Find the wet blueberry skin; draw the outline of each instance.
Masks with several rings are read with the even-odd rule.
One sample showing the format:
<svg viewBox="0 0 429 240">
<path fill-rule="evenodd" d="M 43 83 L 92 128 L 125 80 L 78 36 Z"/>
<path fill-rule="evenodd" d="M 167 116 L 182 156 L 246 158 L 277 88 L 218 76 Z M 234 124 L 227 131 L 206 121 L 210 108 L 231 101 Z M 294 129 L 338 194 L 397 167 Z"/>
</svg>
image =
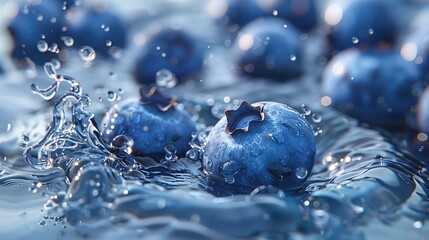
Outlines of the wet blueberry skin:
<svg viewBox="0 0 429 240">
<path fill-rule="evenodd" d="M 141 84 L 151 84 L 155 82 L 156 73 L 162 69 L 168 69 L 175 75 L 180 83 L 183 78 L 187 76 L 199 73 L 202 69 L 204 57 L 204 48 L 202 43 L 196 38 L 187 33 L 183 30 L 179 30 L 168 28 L 163 29 L 150 33 L 146 42 L 142 47 L 134 69 L 134 75 L 137 81 Z M 163 55 L 165 52 L 165 58 Z"/>
<path fill-rule="evenodd" d="M 266 17 L 273 16 L 273 12 L 277 9 L 277 16 L 287 20 L 303 31 L 309 31 L 317 25 L 318 17 L 314 0 L 277 0 L 271 1 L 247 0 L 244 5 L 242 0 L 217 0 L 218 7 L 220 5 L 226 6 L 226 10 L 224 14 L 218 17 L 218 21 L 222 24 L 237 25 L 241 27 L 254 20 L 261 17 Z"/>
<path fill-rule="evenodd" d="M 213 128 L 210 133 L 204 150 L 203 167 L 208 173 L 214 188 L 228 189 L 233 193 L 248 193 L 262 185 L 272 185 L 284 190 L 296 189 L 302 185 L 310 175 L 314 162 L 316 147 L 314 133 L 305 119 L 295 110 L 284 104 L 272 102 L 253 103 L 252 106 L 263 105 L 264 120 L 260 121 L 251 121 L 246 132 L 240 128 L 231 134 L 224 130 L 228 123 L 227 117 L 223 117 Z M 245 126 L 247 120 L 245 116 L 244 122 L 239 122 L 236 127 Z"/>
<path fill-rule="evenodd" d="M 388 127 L 395 127 L 403 125 L 406 118 L 412 114 L 412 107 L 417 104 L 417 97 L 421 92 L 423 87 L 423 83 L 420 72 L 415 64 L 407 61 L 403 59 L 397 50 L 379 50 L 375 49 L 367 50 L 350 49 L 335 56 L 328 65 L 323 73 L 322 82 L 322 94 L 330 97 L 332 101 L 332 106 L 338 110 L 346 113 L 363 121 L 377 125 Z"/>
<path fill-rule="evenodd" d="M 125 22 L 110 9 L 88 8 L 76 7 L 69 9 L 66 19 L 66 23 L 68 29 L 67 34 L 74 39 L 74 46 L 79 48 L 83 46 L 91 46 L 96 52 L 97 56 L 108 58 L 112 56 L 112 51 L 116 48 L 120 49 L 126 47 L 127 33 Z"/>
<path fill-rule="evenodd" d="M 392 1 L 374 0 L 350 0 L 346 1 L 335 1 L 325 9 L 325 21 L 330 27 L 330 32 L 329 39 L 333 48 L 337 50 L 342 50 L 353 47 L 360 46 L 365 47 L 372 46 L 376 46 L 380 44 L 390 44 L 394 43 L 397 29 L 396 24 L 391 11 L 390 13 Z M 338 18 L 334 17 L 330 18 L 326 16 L 338 16 Z"/>
<path fill-rule="evenodd" d="M 171 108 L 164 112 L 159 109 L 155 104 L 143 104 L 138 100 L 131 99 L 131 100 L 121 102 L 111 108 L 104 118 L 103 123 L 104 127 L 102 133 L 104 139 L 110 143 L 116 135 L 123 134 L 133 139 L 132 154 L 136 155 L 154 157 L 156 158 L 165 156 L 164 146 L 168 145 L 173 145 L 176 149 L 179 156 L 184 154 L 190 148 L 189 143 L 192 133 L 196 131 L 195 124 L 187 113 L 178 109 Z M 114 129 L 110 128 L 114 125 Z M 117 114 L 116 118 L 113 116 Z"/>
<path fill-rule="evenodd" d="M 275 18 L 258 19 L 248 24 L 239 34 L 234 44 L 234 58 L 235 64 L 241 74 L 256 77 L 263 77 L 283 81 L 300 76 L 302 69 L 302 44 L 299 35 L 299 31 L 294 28 L 293 25 L 283 20 Z"/>
<path fill-rule="evenodd" d="M 14 46 L 11 54 L 12 58 L 18 62 L 18 66 L 25 67 L 23 62 L 26 57 L 30 58 L 36 65 L 41 65 L 57 57 L 57 54 L 49 51 L 44 52 L 40 52 L 37 45 L 40 40 L 45 40 L 50 47 L 54 43 L 60 46 L 63 33 L 61 29 L 63 25 L 61 13 L 55 4 L 49 4 L 50 1 L 44 1 L 38 5 L 32 4 L 23 4 L 19 6 L 19 10 L 17 14 L 8 24 L 8 31 L 13 39 Z M 42 35 L 44 35 L 45 39 L 42 39 Z M 26 14 L 27 10 L 23 9 L 28 9 L 28 13 Z"/>
</svg>

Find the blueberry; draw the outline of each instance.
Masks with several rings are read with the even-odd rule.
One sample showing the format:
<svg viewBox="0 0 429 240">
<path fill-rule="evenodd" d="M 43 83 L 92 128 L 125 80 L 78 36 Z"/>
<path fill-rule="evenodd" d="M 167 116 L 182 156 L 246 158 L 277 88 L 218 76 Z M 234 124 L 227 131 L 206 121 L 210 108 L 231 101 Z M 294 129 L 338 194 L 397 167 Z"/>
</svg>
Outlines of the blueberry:
<svg viewBox="0 0 429 240">
<path fill-rule="evenodd" d="M 397 29 L 392 15 L 391 8 L 386 1 L 381 0 L 349 0 L 347 1 L 336 1 L 328 5 L 325 11 L 324 19 L 326 24 L 330 27 L 330 33 L 329 37 L 332 47 L 337 50 L 341 50 L 356 46 L 364 47 L 381 45 L 394 43 Z"/>
<path fill-rule="evenodd" d="M 204 48 L 198 40 L 184 31 L 168 28 L 164 28 L 162 29 L 158 29 L 149 33 L 147 40 L 143 46 L 134 69 L 134 74 L 137 81 L 142 84 L 151 84 L 155 82 L 155 77 L 157 72 L 162 69 L 166 69 L 172 72 L 180 82 L 185 77 L 199 72 L 202 68 L 204 56 Z"/>
<path fill-rule="evenodd" d="M 175 108 L 175 99 L 162 96 L 156 88 L 151 88 L 148 93 L 142 91 L 141 99 L 138 101 L 132 99 L 127 101 L 120 102 L 112 107 L 108 112 L 103 120 L 103 129 L 102 134 L 105 140 L 114 144 L 123 140 L 117 140 L 123 135 L 131 139 L 133 143 L 132 148 L 132 154 L 141 156 L 160 157 L 165 155 L 166 148 L 172 151 L 176 150 L 178 155 L 183 155 L 190 148 L 188 143 L 190 142 L 192 133 L 196 131 L 196 127 L 190 116 L 185 111 Z"/>
<path fill-rule="evenodd" d="M 61 12 L 47 1 L 43 1 L 39 4 L 35 4 L 29 3 L 20 5 L 16 16 L 11 19 L 8 25 L 8 30 L 13 39 L 13 43 L 14 45 L 11 54 L 12 58 L 15 59 L 20 67 L 25 67 L 26 60 L 24 59 L 29 58 L 38 65 L 41 65 L 57 57 L 58 51 L 57 49 L 61 42 L 62 29 L 63 23 L 61 15 Z"/>
<path fill-rule="evenodd" d="M 310 174 L 314 163 L 316 148 L 314 133 L 306 120 L 295 110 L 284 104 L 273 102 L 261 102 L 253 104 L 243 102 L 237 110 L 226 111 L 225 116 L 213 128 L 207 138 L 207 144 L 204 149 L 203 165 L 204 171 L 209 174 L 209 179 L 213 180 L 214 186 L 229 189 L 233 193 L 248 193 L 262 185 L 272 185 L 284 190 L 294 189 L 302 186 Z"/>
<path fill-rule="evenodd" d="M 66 21 L 68 29 L 67 33 L 74 39 L 74 46 L 80 48 L 84 46 L 89 46 L 93 48 L 98 56 L 108 58 L 115 55 L 119 49 L 126 47 L 126 34 L 127 36 L 126 26 L 123 20 L 114 13 L 106 8 L 76 8 L 71 9 L 67 12 Z"/>
<path fill-rule="evenodd" d="M 301 30 L 304 31 L 308 31 L 316 26 L 318 19 L 316 8 L 314 0 L 274 0 L 270 1 L 256 0 L 248 0 L 243 5 L 243 1 L 237 0 L 214 0 L 209 6 L 209 13 L 222 24 L 231 26 L 230 30 L 235 30 L 258 18 L 262 17 L 277 16 L 289 21 Z"/>
<path fill-rule="evenodd" d="M 352 116 L 369 123 L 389 127 L 400 126 L 411 112 L 413 107 L 417 102 L 417 96 L 421 91 L 423 84 L 420 73 L 416 65 L 405 60 L 401 56 L 397 50 L 380 50 L 376 49 L 366 50 L 350 49 L 337 54 L 327 66 L 322 77 L 322 93 L 331 99 L 333 107 Z"/>
<path fill-rule="evenodd" d="M 283 20 L 275 18 L 258 19 L 248 24 L 240 33 L 234 44 L 234 57 L 236 65 L 241 74 L 257 77 L 262 77 L 271 78 L 279 80 L 285 80 L 297 77 L 301 74 L 302 48 L 299 33 L 291 24 Z"/>
</svg>

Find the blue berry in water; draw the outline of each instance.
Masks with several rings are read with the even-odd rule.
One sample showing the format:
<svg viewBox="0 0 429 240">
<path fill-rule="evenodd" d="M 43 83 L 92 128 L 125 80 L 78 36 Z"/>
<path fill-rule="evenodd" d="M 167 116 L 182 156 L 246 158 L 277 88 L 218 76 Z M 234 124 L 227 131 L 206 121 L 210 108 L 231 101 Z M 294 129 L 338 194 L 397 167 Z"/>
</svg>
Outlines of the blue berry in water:
<svg viewBox="0 0 429 240">
<path fill-rule="evenodd" d="M 248 193 L 262 185 L 273 185 L 284 190 L 294 189 L 302 186 L 310 174 L 314 163 L 316 148 L 314 133 L 306 120 L 295 110 L 284 104 L 273 102 L 261 102 L 253 104 L 243 102 L 237 110 L 226 111 L 225 116 L 213 128 L 207 138 L 207 144 L 204 149 L 203 168 L 209 174 L 209 178 L 213 181 L 215 189 L 228 189 L 232 193 Z"/>
<path fill-rule="evenodd" d="M 148 33 L 148 37 L 145 43 L 142 47 L 139 57 L 137 58 L 134 70 L 134 74 L 137 81 L 142 84 L 152 84 L 155 82 L 156 74 L 160 69 L 166 69 L 173 73 L 180 82 L 184 77 L 195 74 L 201 71 L 204 57 L 204 47 L 198 40 L 184 31 L 168 28 L 154 30 L 153 32 Z"/>
<path fill-rule="evenodd" d="M 42 1 L 41 3 L 37 4 L 28 3 L 19 5 L 17 15 L 12 18 L 8 24 L 7 29 L 13 39 L 13 48 L 11 54 L 12 58 L 16 60 L 19 67 L 26 67 L 28 63 L 25 59 L 28 58 L 36 64 L 41 65 L 57 57 L 61 41 L 60 37 L 63 33 L 61 29 L 63 25 L 61 13 L 54 5 L 49 4 L 50 1 Z"/>
<path fill-rule="evenodd" d="M 248 0 L 245 2 L 238 0 L 213 0 L 208 9 L 210 15 L 217 19 L 221 24 L 228 25 L 232 28 L 229 29 L 233 31 L 258 18 L 263 17 L 275 16 L 287 20 L 303 31 L 308 31 L 316 26 L 318 19 L 316 8 L 314 0 L 272 0 L 268 1 L 258 0 Z"/>
<path fill-rule="evenodd" d="M 302 64 L 302 46 L 299 31 L 294 28 L 293 25 L 283 20 L 275 18 L 258 19 L 248 24 L 239 34 L 235 42 L 234 49 L 234 59 L 237 67 L 241 74 L 257 77 L 262 77 L 276 79 L 282 81 L 297 77 L 301 74 Z"/>
<path fill-rule="evenodd" d="M 164 97 L 158 92 L 156 88 L 151 88 L 148 93 L 143 92 L 140 100 L 130 100 L 117 103 L 107 113 L 103 120 L 103 129 L 102 134 L 104 139 L 110 143 L 114 144 L 115 140 L 120 135 L 124 135 L 133 142 L 132 147 L 132 154 L 137 155 L 155 157 L 164 157 L 166 150 L 166 146 L 172 152 L 177 151 L 177 155 L 183 155 L 190 148 L 189 144 L 192 133 L 196 131 L 196 127 L 190 116 L 182 110 L 175 108 L 175 99 Z M 171 149 L 173 145 L 174 149 Z"/>
<path fill-rule="evenodd" d="M 380 0 L 348 0 L 346 1 L 335 1 L 328 5 L 325 11 L 324 16 L 325 23 L 330 27 L 329 39 L 334 50 L 341 50 L 356 46 L 363 47 L 391 44 L 394 43 L 397 29 L 391 10 L 391 2 Z"/>
<path fill-rule="evenodd" d="M 74 39 L 74 46 L 80 48 L 86 46 L 88 46 L 94 49 L 97 55 L 105 58 L 116 57 L 116 55 L 120 50 L 126 46 L 126 40 L 127 32 L 125 22 L 113 12 L 106 8 L 92 8 L 88 9 L 75 7 L 68 11 L 66 17 L 66 21 L 68 29 L 67 34 Z"/>
<path fill-rule="evenodd" d="M 322 93 L 331 99 L 333 107 L 354 117 L 366 122 L 387 127 L 393 127 L 403 125 L 405 119 L 411 115 L 412 108 L 417 104 L 417 97 L 422 90 L 423 84 L 420 73 L 416 65 L 405 60 L 401 56 L 397 50 L 379 50 L 375 49 L 367 50 L 350 49 L 342 52 L 335 56 L 327 66 L 322 77 Z"/>
</svg>

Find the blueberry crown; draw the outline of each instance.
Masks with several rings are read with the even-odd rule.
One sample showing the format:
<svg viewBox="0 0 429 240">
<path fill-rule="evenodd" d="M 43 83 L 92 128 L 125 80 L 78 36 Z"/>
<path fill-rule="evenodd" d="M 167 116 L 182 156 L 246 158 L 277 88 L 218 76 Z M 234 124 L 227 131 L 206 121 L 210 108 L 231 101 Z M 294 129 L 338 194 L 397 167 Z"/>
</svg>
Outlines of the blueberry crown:
<svg viewBox="0 0 429 240">
<path fill-rule="evenodd" d="M 245 101 L 244 101 L 237 110 L 229 110 L 225 112 L 227 120 L 227 124 L 224 131 L 228 134 L 233 134 L 235 131 L 240 130 L 247 132 L 249 128 L 251 122 L 256 122 L 263 121 L 265 117 L 263 110 L 264 106 L 263 104 L 252 105 Z"/>
<path fill-rule="evenodd" d="M 169 110 L 170 108 L 175 107 L 176 99 L 174 98 L 169 97 L 165 96 L 158 91 L 157 87 L 152 87 L 147 93 L 145 88 L 141 88 L 140 91 L 141 98 L 140 99 L 140 103 L 143 104 L 152 104 L 156 106 L 160 111 L 165 112 Z"/>
</svg>

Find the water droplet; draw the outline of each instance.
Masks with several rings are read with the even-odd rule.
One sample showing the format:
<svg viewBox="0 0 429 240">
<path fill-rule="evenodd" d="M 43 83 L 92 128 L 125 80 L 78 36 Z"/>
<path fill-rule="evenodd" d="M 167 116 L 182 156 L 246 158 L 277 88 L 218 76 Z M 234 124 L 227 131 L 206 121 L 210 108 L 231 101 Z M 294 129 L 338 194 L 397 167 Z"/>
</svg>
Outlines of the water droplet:
<svg viewBox="0 0 429 240">
<path fill-rule="evenodd" d="M 43 15 L 39 15 L 36 17 L 37 21 L 41 22 L 39 21 L 43 21 L 44 18 Z"/>
<path fill-rule="evenodd" d="M 106 43 L 107 48 L 108 47 L 112 46 L 112 41 L 110 40 L 106 40 L 105 45 Z"/>
<path fill-rule="evenodd" d="M 59 70 L 61 67 L 61 62 L 57 59 L 52 59 L 50 62 L 53 66 L 55 70 Z"/>
<path fill-rule="evenodd" d="M 115 136 L 111 142 L 111 145 L 117 148 L 123 149 L 127 149 L 132 147 L 134 142 L 133 139 L 125 135 L 117 135 L 116 138 Z"/>
<path fill-rule="evenodd" d="M 156 74 L 156 84 L 161 87 L 172 88 L 176 86 L 177 84 L 177 79 L 171 71 L 167 69 L 160 69 Z"/>
<path fill-rule="evenodd" d="M 307 177 L 308 173 L 307 169 L 306 169 L 302 167 L 298 167 L 295 172 L 296 177 L 299 179 L 303 179 Z"/>
<path fill-rule="evenodd" d="M 355 44 L 359 43 L 359 39 L 356 37 L 352 37 L 352 43 Z"/>
<path fill-rule="evenodd" d="M 62 41 L 64 42 L 65 46 L 70 47 L 74 45 L 74 39 L 72 37 L 66 36 L 64 37 L 62 37 Z"/>
<path fill-rule="evenodd" d="M 314 123 L 318 123 L 321 122 L 322 118 L 321 115 L 317 114 L 318 113 L 313 113 L 312 115 L 312 119 Z"/>
<path fill-rule="evenodd" d="M 164 146 L 164 150 L 166 154 L 165 155 L 165 159 L 166 161 L 175 162 L 178 158 L 176 154 L 177 154 L 177 150 L 174 145 L 168 144 Z"/>
<path fill-rule="evenodd" d="M 86 62 L 91 62 L 96 59 L 96 54 L 95 50 L 91 47 L 87 46 L 82 46 L 84 47 L 80 48 L 79 53 L 81 59 Z"/>
<path fill-rule="evenodd" d="M 24 143 L 28 143 L 30 140 L 30 138 L 26 135 L 22 135 L 21 138 Z"/>
<path fill-rule="evenodd" d="M 235 181 L 235 176 L 241 169 L 240 165 L 235 161 L 229 161 L 225 163 L 224 163 L 221 170 L 223 175 L 225 179 L 225 182 L 229 184 L 233 184 Z"/>
<path fill-rule="evenodd" d="M 370 29 L 369 27 L 368 32 L 371 36 L 374 32 L 375 31 L 371 28 Z"/>
<path fill-rule="evenodd" d="M 416 229 L 421 229 L 423 226 L 423 222 L 421 221 L 416 221 L 413 223 L 413 227 Z"/>
<path fill-rule="evenodd" d="M 250 151 L 251 156 L 256 157 L 260 155 L 263 151 L 263 150 L 258 144 L 254 144 L 250 146 L 251 150 L 250 149 L 251 153 Z"/>
<path fill-rule="evenodd" d="M 297 59 L 296 55 L 291 54 L 290 56 L 290 60 L 293 61 L 295 61 Z"/>
<path fill-rule="evenodd" d="M 101 27 L 105 32 L 107 32 L 111 29 L 110 28 L 108 25 L 102 24 Z"/>
<path fill-rule="evenodd" d="M 311 114 L 312 111 L 311 110 L 306 104 L 302 104 L 301 107 L 302 110 L 304 114 L 305 115 L 307 116 Z"/>
<path fill-rule="evenodd" d="M 48 46 L 47 42 L 43 40 L 39 40 L 37 44 L 37 47 L 40 52 L 46 52 L 48 50 Z"/>
<path fill-rule="evenodd" d="M 48 51 L 52 52 L 53 53 L 57 53 L 59 52 L 58 45 L 57 43 L 52 43 L 50 47 L 49 46 Z"/>
<path fill-rule="evenodd" d="M 54 66 L 55 65 L 50 62 L 48 62 L 44 64 L 44 69 L 45 73 L 48 77 L 52 79 L 56 79 L 57 77 L 56 71 Z"/>
<path fill-rule="evenodd" d="M 108 91 L 107 94 L 107 100 L 111 102 L 115 101 L 117 99 L 117 95 L 116 92 L 112 91 Z"/>
</svg>

